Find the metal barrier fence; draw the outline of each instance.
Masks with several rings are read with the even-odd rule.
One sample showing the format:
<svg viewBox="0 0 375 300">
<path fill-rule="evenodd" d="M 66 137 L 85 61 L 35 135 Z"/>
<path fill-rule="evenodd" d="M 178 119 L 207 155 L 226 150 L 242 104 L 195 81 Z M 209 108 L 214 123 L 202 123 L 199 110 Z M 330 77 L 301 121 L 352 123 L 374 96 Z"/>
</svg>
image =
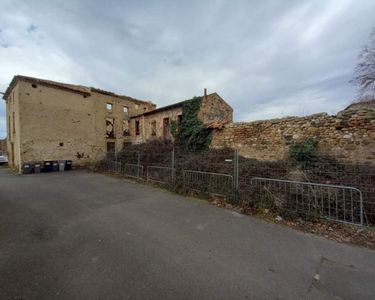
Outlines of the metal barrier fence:
<svg viewBox="0 0 375 300">
<path fill-rule="evenodd" d="M 110 160 L 111 161 L 107 161 L 107 167 L 109 171 L 116 173 L 121 173 L 121 162 L 114 161 Z"/>
<path fill-rule="evenodd" d="M 122 167 L 122 174 L 124 174 L 126 176 L 136 178 L 138 179 L 142 177 L 143 175 L 143 166 L 136 164 L 134 164 L 124 163 Z"/>
<path fill-rule="evenodd" d="M 208 172 L 189 170 L 183 170 L 183 184 L 184 188 L 190 189 L 208 194 L 224 196 L 225 197 L 231 197 L 233 194 L 233 176 L 228 174 Z"/>
<path fill-rule="evenodd" d="M 353 187 L 347 186 L 324 184 L 265 178 L 255 177 L 251 179 L 251 185 L 253 189 L 252 202 L 260 205 L 264 208 L 274 209 L 278 211 L 286 211 L 313 216 L 317 216 L 339 222 L 364 225 L 364 216 L 362 192 L 358 189 Z"/>
<path fill-rule="evenodd" d="M 161 166 L 147 166 L 147 172 L 146 174 L 147 182 L 151 181 L 166 184 L 173 184 L 174 182 L 175 173 L 175 169 L 171 167 Z"/>
<path fill-rule="evenodd" d="M 136 151 L 130 152 L 132 156 L 122 153 L 121 162 L 112 160 L 105 162 L 107 170 L 127 176 L 137 178 L 143 178 L 150 182 L 165 184 L 177 190 L 181 188 L 193 190 L 203 193 L 223 196 L 235 201 L 254 204 L 268 205 L 275 210 L 295 212 L 300 216 L 305 215 L 313 215 L 344 223 L 375 225 L 375 167 L 325 163 L 302 166 L 289 161 L 259 161 L 238 156 L 238 152 L 229 152 L 212 150 L 203 153 L 188 152 L 180 150 L 176 152 L 162 152 Z"/>
</svg>

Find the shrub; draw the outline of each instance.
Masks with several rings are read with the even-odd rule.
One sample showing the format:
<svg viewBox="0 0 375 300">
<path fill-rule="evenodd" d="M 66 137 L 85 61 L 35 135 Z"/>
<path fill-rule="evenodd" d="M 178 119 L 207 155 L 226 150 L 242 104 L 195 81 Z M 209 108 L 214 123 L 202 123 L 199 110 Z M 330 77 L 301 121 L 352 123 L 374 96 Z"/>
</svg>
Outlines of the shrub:
<svg viewBox="0 0 375 300">
<path fill-rule="evenodd" d="M 317 158 L 317 148 L 318 142 L 313 139 L 309 139 L 302 143 L 296 143 L 290 146 L 289 150 L 289 154 L 291 158 L 298 162 L 305 163 L 315 161 Z"/>
</svg>

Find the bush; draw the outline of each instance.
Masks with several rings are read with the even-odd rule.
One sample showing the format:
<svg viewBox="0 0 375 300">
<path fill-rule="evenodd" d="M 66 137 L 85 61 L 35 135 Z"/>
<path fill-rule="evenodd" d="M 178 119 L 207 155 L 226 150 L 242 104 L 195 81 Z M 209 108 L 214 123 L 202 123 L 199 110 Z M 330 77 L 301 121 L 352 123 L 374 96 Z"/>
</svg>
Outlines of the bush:
<svg viewBox="0 0 375 300">
<path fill-rule="evenodd" d="M 317 158 L 317 147 L 318 143 L 316 140 L 310 139 L 302 143 L 296 143 L 290 146 L 289 153 L 290 157 L 296 161 L 299 162 L 303 163 L 315 161 Z"/>
</svg>

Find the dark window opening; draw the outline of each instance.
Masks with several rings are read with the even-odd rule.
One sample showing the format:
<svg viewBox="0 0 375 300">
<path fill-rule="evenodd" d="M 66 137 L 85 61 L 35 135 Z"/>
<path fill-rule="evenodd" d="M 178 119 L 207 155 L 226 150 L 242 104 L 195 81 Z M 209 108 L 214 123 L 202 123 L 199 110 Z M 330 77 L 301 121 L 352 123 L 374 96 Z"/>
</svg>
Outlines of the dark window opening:
<svg viewBox="0 0 375 300">
<path fill-rule="evenodd" d="M 182 115 L 178 115 L 177 118 L 177 122 L 179 128 L 182 123 Z"/>
<path fill-rule="evenodd" d="M 164 118 L 163 121 L 163 139 L 166 140 L 170 139 L 170 122 L 169 118 Z"/>
<path fill-rule="evenodd" d="M 115 153 L 116 151 L 115 148 L 115 142 L 107 142 L 107 158 L 112 159 L 116 158 L 115 157 Z"/>
<path fill-rule="evenodd" d="M 37 88 L 37 85 L 36 84 L 32 84 L 33 89 L 34 88 Z"/>
<path fill-rule="evenodd" d="M 129 136 L 130 132 L 129 134 L 129 121 L 124 120 L 123 123 L 123 136 Z"/>
<path fill-rule="evenodd" d="M 64 146 L 64 143 L 60 142 L 59 145 L 60 147 Z"/>
<path fill-rule="evenodd" d="M 151 122 L 151 136 L 156 136 L 156 121 L 152 121 L 154 122 Z"/>
<path fill-rule="evenodd" d="M 140 135 L 140 122 L 139 121 L 135 121 L 135 133 L 136 135 Z"/>
</svg>

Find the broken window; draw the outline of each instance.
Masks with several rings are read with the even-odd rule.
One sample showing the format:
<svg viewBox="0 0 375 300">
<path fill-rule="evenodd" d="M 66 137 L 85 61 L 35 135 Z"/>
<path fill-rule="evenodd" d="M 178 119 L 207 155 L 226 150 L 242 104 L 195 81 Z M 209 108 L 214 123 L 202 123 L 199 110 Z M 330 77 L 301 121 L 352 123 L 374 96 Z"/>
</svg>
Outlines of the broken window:
<svg viewBox="0 0 375 300">
<path fill-rule="evenodd" d="M 114 119 L 112 118 L 107 118 L 106 121 L 106 138 L 113 138 L 115 137 L 114 130 Z"/>
<path fill-rule="evenodd" d="M 106 104 L 106 108 L 108 111 L 112 111 L 113 107 L 113 104 L 109 103 Z"/>
<path fill-rule="evenodd" d="M 166 140 L 170 139 L 170 122 L 169 118 L 164 118 L 163 121 L 163 136 L 164 140 Z"/>
<path fill-rule="evenodd" d="M 127 106 L 123 106 L 123 111 L 124 113 L 128 113 L 128 107 Z"/>
<path fill-rule="evenodd" d="M 129 136 L 129 121 L 127 120 L 123 120 L 123 136 Z"/>
<path fill-rule="evenodd" d="M 140 122 L 139 121 L 135 121 L 135 133 L 136 135 L 140 135 Z"/>
<path fill-rule="evenodd" d="M 178 115 L 177 117 L 177 121 L 178 127 L 180 127 L 182 123 L 182 115 Z"/>
<path fill-rule="evenodd" d="M 156 121 L 152 121 L 154 122 L 151 122 L 151 136 L 156 136 Z"/>
</svg>

